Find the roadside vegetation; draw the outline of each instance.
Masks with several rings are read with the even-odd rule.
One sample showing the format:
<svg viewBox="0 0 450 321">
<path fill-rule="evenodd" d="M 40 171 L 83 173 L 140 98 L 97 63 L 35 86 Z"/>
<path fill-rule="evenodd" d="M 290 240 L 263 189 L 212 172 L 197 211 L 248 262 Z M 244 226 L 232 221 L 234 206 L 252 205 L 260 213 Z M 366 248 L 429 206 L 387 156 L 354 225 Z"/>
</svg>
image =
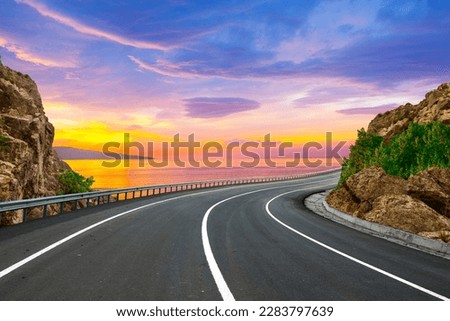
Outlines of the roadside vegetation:
<svg viewBox="0 0 450 321">
<path fill-rule="evenodd" d="M 92 176 L 87 178 L 72 170 L 68 170 L 63 172 L 59 175 L 59 181 L 62 185 L 63 189 L 58 192 L 58 194 L 65 194 L 80 193 L 92 191 L 91 186 L 95 181 Z"/>
<path fill-rule="evenodd" d="M 414 175 L 423 170 L 433 167 L 450 168 L 450 126 L 447 126 L 440 122 L 431 122 L 426 124 L 411 123 L 407 130 L 395 136 L 387 143 L 385 143 L 383 137 L 373 134 L 369 134 L 363 129 L 359 130 L 357 139 L 354 144 L 350 149 L 350 156 L 344 160 L 342 167 L 342 172 L 338 188 L 352 175 L 360 171 L 364 168 L 376 165 L 382 167 L 389 175 L 401 177 L 407 179 L 410 175 Z"/>
<path fill-rule="evenodd" d="M 0 151 L 5 151 L 9 150 L 9 146 L 7 145 L 9 141 L 9 138 L 6 136 L 2 134 L 0 134 Z"/>
</svg>

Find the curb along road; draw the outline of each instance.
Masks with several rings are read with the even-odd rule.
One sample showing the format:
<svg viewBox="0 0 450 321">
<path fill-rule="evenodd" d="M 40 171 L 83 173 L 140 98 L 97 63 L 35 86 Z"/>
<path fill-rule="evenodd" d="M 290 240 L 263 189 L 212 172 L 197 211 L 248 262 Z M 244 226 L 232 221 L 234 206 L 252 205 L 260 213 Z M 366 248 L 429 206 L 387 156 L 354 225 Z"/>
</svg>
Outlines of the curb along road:
<svg viewBox="0 0 450 321">
<path fill-rule="evenodd" d="M 380 224 L 367 221 L 361 219 L 335 209 L 330 206 L 326 201 L 326 196 L 328 195 L 329 191 L 313 194 L 304 199 L 305 206 L 315 213 L 321 216 L 365 233 L 373 235 L 390 241 L 399 244 L 425 252 L 431 254 L 445 258 L 450 260 L 450 245 L 441 241 L 431 239 Z"/>
</svg>

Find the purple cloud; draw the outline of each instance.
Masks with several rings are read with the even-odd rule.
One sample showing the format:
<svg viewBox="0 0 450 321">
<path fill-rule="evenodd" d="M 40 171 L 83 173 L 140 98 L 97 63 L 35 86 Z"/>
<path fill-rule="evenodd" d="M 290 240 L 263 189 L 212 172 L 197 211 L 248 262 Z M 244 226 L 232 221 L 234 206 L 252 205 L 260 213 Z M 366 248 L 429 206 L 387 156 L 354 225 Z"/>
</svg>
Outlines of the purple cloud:
<svg viewBox="0 0 450 321">
<path fill-rule="evenodd" d="M 398 106 L 398 104 L 384 104 L 386 105 L 382 105 L 370 107 L 366 107 L 350 108 L 346 109 L 336 110 L 336 112 L 343 114 L 349 115 L 364 114 L 377 115 L 375 114 L 383 113 L 394 108 Z"/>
<path fill-rule="evenodd" d="M 232 114 L 256 109 L 260 107 L 260 103 L 256 101 L 242 98 L 230 97 L 194 97 L 196 98 L 184 99 L 187 115 L 187 116 L 195 118 L 212 118 L 223 117 Z"/>
<path fill-rule="evenodd" d="M 369 94 L 366 90 L 358 88 L 346 87 L 326 87 L 322 88 L 315 88 L 307 92 L 307 96 L 293 100 L 292 102 L 295 107 L 302 108 L 309 108 L 313 107 L 317 105 L 326 104 L 331 104 L 335 103 L 340 102 L 351 97 L 365 97 Z"/>
</svg>

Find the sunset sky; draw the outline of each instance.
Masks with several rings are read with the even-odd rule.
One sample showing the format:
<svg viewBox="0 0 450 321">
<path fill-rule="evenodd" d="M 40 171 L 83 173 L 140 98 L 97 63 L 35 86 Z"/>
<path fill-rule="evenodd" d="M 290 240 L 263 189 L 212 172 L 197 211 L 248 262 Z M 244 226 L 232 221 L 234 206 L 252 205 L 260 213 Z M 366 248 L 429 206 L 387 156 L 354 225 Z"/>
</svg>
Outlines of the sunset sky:
<svg viewBox="0 0 450 321">
<path fill-rule="evenodd" d="M 450 80 L 450 1 L 287 1 L 111 1 L 1 0 L 0 5 L 0 54 L 5 65 L 30 75 L 37 82 L 47 115 L 56 128 L 55 145 L 98 150 L 107 141 L 121 141 L 124 132 L 130 133 L 133 140 L 146 141 L 170 140 L 178 132 L 183 138 L 193 132 L 199 140 L 260 140 L 269 132 L 275 140 L 300 142 L 310 140 L 323 140 L 326 132 L 333 132 L 335 139 L 353 140 L 357 129 L 364 127 L 378 113 L 407 102 L 418 103 L 426 92 Z"/>
</svg>

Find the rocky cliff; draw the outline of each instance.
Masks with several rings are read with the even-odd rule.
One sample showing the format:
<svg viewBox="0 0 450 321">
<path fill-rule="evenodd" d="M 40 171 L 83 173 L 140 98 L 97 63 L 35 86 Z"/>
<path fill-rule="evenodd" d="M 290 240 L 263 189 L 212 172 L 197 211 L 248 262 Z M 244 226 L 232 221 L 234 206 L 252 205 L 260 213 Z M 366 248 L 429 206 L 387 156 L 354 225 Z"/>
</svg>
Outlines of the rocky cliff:
<svg viewBox="0 0 450 321">
<path fill-rule="evenodd" d="M 408 103 L 395 109 L 376 116 L 369 124 L 367 132 L 372 134 L 376 134 L 384 137 L 388 142 L 393 136 L 405 131 L 408 127 L 410 122 L 422 124 L 428 123 L 432 121 L 440 121 L 446 125 L 450 125 L 450 83 L 444 83 L 434 90 L 426 94 L 425 98 L 419 104 L 413 105 Z"/>
<path fill-rule="evenodd" d="M 387 175 L 383 168 L 376 166 L 364 168 L 351 176 L 337 189 L 330 193 L 327 200 L 330 205 L 337 209 L 370 221 L 383 224 L 410 232 L 450 242 L 450 168 L 429 168 L 411 176 L 407 179 Z M 422 124 L 437 121 L 450 126 L 450 83 L 446 83 L 425 95 L 427 96 L 418 105 L 407 104 L 385 113 L 377 115 L 369 124 L 367 132 L 371 134 L 375 134 L 383 137 L 383 144 L 389 144 L 392 138 L 406 131 L 411 122 Z"/>
<path fill-rule="evenodd" d="M 36 84 L 28 75 L 24 75 L 0 64 L 0 201 L 3 201 L 54 195 L 61 187 L 58 181 L 58 173 L 62 170 L 71 169 L 68 165 L 59 159 L 52 149 L 54 134 L 54 128 L 45 115 L 40 95 Z M 16 223 L 21 219 L 17 213 L 10 213 L 3 217 L 1 224 L 11 224 Z"/>
</svg>

